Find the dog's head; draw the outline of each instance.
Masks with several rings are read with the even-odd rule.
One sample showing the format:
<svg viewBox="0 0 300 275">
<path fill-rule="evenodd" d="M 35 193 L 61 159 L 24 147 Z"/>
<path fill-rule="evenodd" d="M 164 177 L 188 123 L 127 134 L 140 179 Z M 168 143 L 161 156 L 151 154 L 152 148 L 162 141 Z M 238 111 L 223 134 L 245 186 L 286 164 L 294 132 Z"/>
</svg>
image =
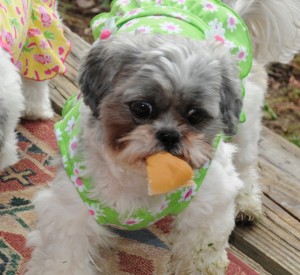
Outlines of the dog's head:
<svg viewBox="0 0 300 275">
<path fill-rule="evenodd" d="M 230 135 L 234 133 L 238 122 L 242 104 L 241 97 L 241 86 L 236 63 L 228 51 L 222 46 L 215 43 L 204 41 L 193 41 L 185 38 L 173 36 L 131 35 L 126 34 L 113 37 L 103 41 L 96 42 L 85 58 L 80 70 L 79 85 L 84 97 L 84 101 L 91 109 L 92 113 L 93 127 L 99 128 L 104 143 L 115 160 L 137 167 L 143 165 L 146 157 L 156 152 L 167 151 L 185 160 L 194 168 L 198 168 L 210 159 L 212 143 L 216 134 L 222 131 Z"/>
</svg>

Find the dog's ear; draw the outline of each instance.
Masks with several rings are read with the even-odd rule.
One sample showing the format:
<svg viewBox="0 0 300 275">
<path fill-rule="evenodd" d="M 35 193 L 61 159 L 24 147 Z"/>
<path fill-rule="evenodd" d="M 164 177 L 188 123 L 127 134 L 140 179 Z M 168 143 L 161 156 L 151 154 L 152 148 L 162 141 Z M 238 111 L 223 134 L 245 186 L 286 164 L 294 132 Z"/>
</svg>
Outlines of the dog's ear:
<svg viewBox="0 0 300 275">
<path fill-rule="evenodd" d="M 95 117 L 99 116 L 99 108 L 104 97 L 112 91 L 114 84 L 116 75 L 122 72 L 124 64 L 128 64 L 132 63 L 138 53 L 138 49 L 132 45 L 120 42 L 118 38 L 110 38 L 106 40 L 100 40 L 94 43 L 94 45 L 84 58 L 79 71 L 79 79 L 78 81 L 79 87 L 83 95 L 85 104 L 89 105 Z"/>
<path fill-rule="evenodd" d="M 219 60 L 221 68 L 221 81 L 220 96 L 221 98 L 220 103 L 220 107 L 224 128 L 223 130 L 225 134 L 231 136 L 235 134 L 237 130 L 237 126 L 239 122 L 242 106 L 242 85 L 239 73 L 237 61 L 234 56 L 231 55 L 225 47 L 221 46 L 216 46 L 214 56 Z"/>
<path fill-rule="evenodd" d="M 225 134 L 231 136 L 235 134 L 237 130 L 237 125 L 238 125 L 242 107 L 241 84 L 240 79 L 235 79 L 237 78 L 236 74 L 232 74 L 231 70 L 227 70 L 226 67 L 223 72 L 222 78 L 221 95 L 220 108 L 222 115 L 222 119 L 225 126 L 224 131 Z"/>
</svg>

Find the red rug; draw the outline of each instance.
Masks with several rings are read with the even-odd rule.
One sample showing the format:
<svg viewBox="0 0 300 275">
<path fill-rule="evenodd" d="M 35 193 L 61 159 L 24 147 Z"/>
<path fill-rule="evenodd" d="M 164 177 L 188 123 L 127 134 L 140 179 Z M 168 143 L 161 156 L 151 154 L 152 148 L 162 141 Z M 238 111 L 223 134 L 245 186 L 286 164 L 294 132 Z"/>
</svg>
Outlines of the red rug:
<svg viewBox="0 0 300 275">
<path fill-rule="evenodd" d="M 23 121 L 17 130 L 18 134 L 20 161 L 15 165 L 5 170 L 0 176 L 0 274 L 14 275 L 23 273 L 26 261 L 30 258 L 30 250 L 25 247 L 26 236 L 30 230 L 34 227 L 36 218 L 33 210 L 32 199 L 37 191 L 53 179 L 55 173 L 55 169 L 51 164 L 52 157 L 56 154 L 57 150 L 52 121 L 43 122 L 39 121 L 35 122 Z M 161 275 L 166 274 L 166 264 L 170 256 L 167 246 L 167 235 L 169 231 L 170 218 L 166 218 L 148 229 L 134 232 L 120 232 L 118 242 L 116 253 L 108 254 L 105 256 L 110 270 L 110 274 L 131 275 Z M 228 252 L 230 264 L 226 275 L 258 275 L 255 271 L 232 253 Z"/>
</svg>

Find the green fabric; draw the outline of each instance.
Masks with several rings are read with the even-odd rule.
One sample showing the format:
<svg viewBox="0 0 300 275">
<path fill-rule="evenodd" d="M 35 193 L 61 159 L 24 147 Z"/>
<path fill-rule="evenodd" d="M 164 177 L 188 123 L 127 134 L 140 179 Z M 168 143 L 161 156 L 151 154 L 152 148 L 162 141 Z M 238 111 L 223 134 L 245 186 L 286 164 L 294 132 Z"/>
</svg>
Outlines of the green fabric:
<svg viewBox="0 0 300 275">
<path fill-rule="evenodd" d="M 209 1 L 201 0 L 113 0 L 110 13 L 102 13 L 93 18 L 91 22 L 94 38 L 98 39 L 103 30 L 110 30 L 113 34 L 120 33 L 148 33 L 179 34 L 194 39 L 205 40 L 203 39 L 212 38 L 223 43 L 229 49 L 231 53 L 237 57 L 240 70 L 240 77 L 243 78 L 247 76 L 252 66 L 252 52 L 251 43 L 247 27 L 238 14 L 219 0 L 211 0 Z"/>
<path fill-rule="evenodd" d="M 110 13 L 103 13 L 95 17 L 91 22 L 94 38 L 98 39 L 104 31 L 114 35 L 120 33 L 148 33 L 179 34 L 194 39 L 202 40 L 211 38 L 221 42 L 238 60 L 241 82 L 248 74 L 252 65 L 252 50 L 247 27 L 237 14 L 219 0 L 212 0 L 208 1 L 198 0 L 114 0 L 112 4 Z M 113 209 L 96 200 L 90 199 L 88 194 L 92 191 L 93 183 L 92 179 L 81 177 L 85 168 L 82 163 L 82 157 L 78 153 L 77 148 L 80 136 L 79 115 L 79 110 L 82 100 L 79 96 L 75 96 L 66 102 L 63 112 L 63 120 L 55 124 L 57 139 L 67 173 L 90 213 L 100 224 L 114 226 L 122 229 L 133 230 L 141 229 L 170 214 L 175 215 L 187 207 L 189 203 L 200 187 L 205 177 L 209 164 L 208 163 L 194 173 L 195 186 L 189 187 L 183 187 L 164 196 L 164 202 L 157 213 L 151 213 L 149 209 L 138 209 L 129 215 L 121 216 Z M 216 137 L 214 147 L 216 148 L 221 138 L 221 134 Z M 240 120 L 245 122 L 245 116 L 242 112 Z M 244 96 L 245 90 L 242 84 L 242 95 Z"/>
<path fill-rule="evenodd" d="M 149 209 L 138 209 L 129 215 L 121 216 L 113 209 L 103 204 L 99 201 L 94 199 L 90 199 L 89 193 L 92 193 L 93 185 L 93 180 L 82 176 L 85 169 L 82 161 L 83 159 L 77 150 L 81 135 L 81 131 L 79 114 L 80 106 L 83 102 L 81 97 L 78 95 L 70 98 L 66 103 L 63 110 L 63 119 L 55 124 L 55 131 L 64 166 L 68 175 L 90 213 L 97 221 L 99 224 L 108 225 L 123 229 L 132 230 L 140 229 L 148 226 L 168 215 L 176 215 L 186 208 L 193 197 L 196 193 L 203 181 L 207 172 L 210 163 L 208 163 L 194 173 L 194 177 L 195 185 L 188 187 L 183 187 L 173 192 L 169 193 L 164 196 L 164 200 L 157 213 L 151 213 Z M 214 147 L 216 148 L 221 136 L 220 134 L 215 141 Z"/>
</svg>

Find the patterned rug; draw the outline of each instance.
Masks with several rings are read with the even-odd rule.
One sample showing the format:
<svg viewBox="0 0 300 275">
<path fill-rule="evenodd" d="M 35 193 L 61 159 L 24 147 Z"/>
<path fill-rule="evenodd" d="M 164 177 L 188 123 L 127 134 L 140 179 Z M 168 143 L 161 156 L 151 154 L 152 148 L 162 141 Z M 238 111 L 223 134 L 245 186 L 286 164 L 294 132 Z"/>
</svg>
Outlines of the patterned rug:
<svg viewBox="0 0 300 275">
<path fill-rule="evenodd" d="M 25 269 L 25 263 L 30 257 L 31 251 L 25 246 L 26 236 L 30 229 L 34 227 L 36 217 L 33 210 L 32 199 L 37 191 L 44 186 L 55 176 L 55 170 L 50 161 L 57 151 L 52 121 L 39 121 L 35 122 L 27 121 L 23 121 L 17 129 L 18 133 L 20 161 L 15 165 L 5 170 L 0 176 L 0 274 L 13 275 L 18 274 L 22 274 Z M 110 274 L 131 275 L 161 275 L 166 274 L 166 264 L 170 256 L 167 246 L 166 238 L 169 231 L 169 227 L 171 218 L 166 218 L 148 229 L 132 232 L 119 232 L 118 244 L 115 253 L 105 255 L 106 260 L 110 270 Z M 228 270 L 227 275 L 258 275 L 255 271 L 230 252 L 228 254 L 231 262 Z"/>
</svg>

